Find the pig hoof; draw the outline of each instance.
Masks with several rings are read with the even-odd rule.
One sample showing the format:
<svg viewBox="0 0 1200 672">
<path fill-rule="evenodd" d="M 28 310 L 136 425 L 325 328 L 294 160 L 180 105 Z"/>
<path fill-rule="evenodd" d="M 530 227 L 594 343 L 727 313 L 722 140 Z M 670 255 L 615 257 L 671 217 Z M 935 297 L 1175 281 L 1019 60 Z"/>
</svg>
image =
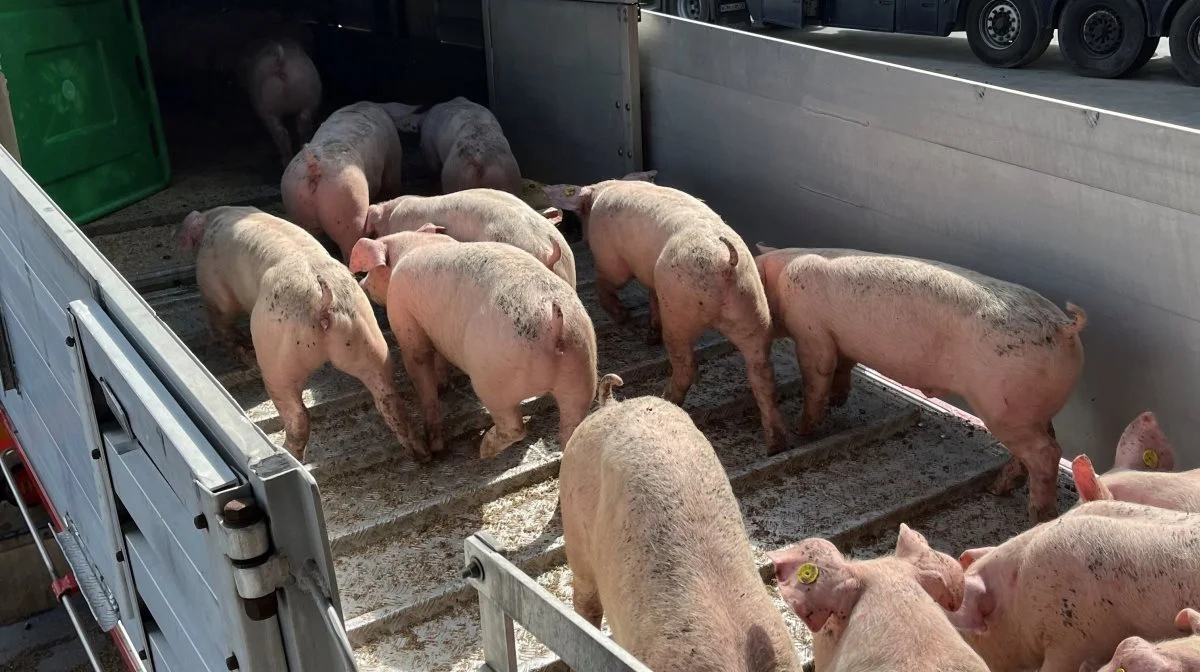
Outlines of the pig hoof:
<svg viewBox="0 0 1200 672">
<path fill-rule="evenodd" d="M 781 437 L 783 438 L 768 439 L 767 448 L 767 455 L 772 456 L 782 452 L 787 449 L 786 437 Z"/>
<path fill-rule="evenodd" d="M 832 395 L 830 399 L 830 406 L 839 408 L 844 406 L 848 401 L 849 391 Z"/>
</svg>

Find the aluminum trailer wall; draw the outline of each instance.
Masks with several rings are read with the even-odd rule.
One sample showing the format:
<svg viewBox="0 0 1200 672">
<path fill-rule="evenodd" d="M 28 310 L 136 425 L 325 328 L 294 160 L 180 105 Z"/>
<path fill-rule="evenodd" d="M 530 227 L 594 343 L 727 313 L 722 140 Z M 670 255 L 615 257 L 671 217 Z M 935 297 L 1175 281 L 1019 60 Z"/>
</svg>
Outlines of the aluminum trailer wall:
<svg viewBox="0 0 1200 672">
<path fill-rule="evenodd" d="M 272 444 L 142 299 L 5 150 L 0 150 L 0 399 L 33 470 L 67 529 L 57 531 L 96 618 L 152 670 L 348 670 L 329 606 L 341 612 L 320 501 L 313 477 L 292 457 Z M 266 522 L 238 521 L 224 508 L 232 499 L 251 500 L 266 513 Z"/>
<path fill-rule="evenodd" d="M 706 200 L 748 239 L 778 246 L 851 247 L 939 259 L 1032 287 L 1060 305 L 1069 299 L 1086 309 L 1090 321 L 1082 336 L 1088 363 L 1075 395 L 1055 422 L 1066 457 L 1085 451 L 1107 469 L 1122 428 L 1142 410 L 1154 410 L 1181 454 L 1179 468 L 1200 467 L 1200 449 L 1189 441 L 1200 432 L 1200 412 L 1194 402 L 1200 392 L 1200 233 L 1200 132 L 807 46 L 643 11 L 638 26 L 646 167 L 659 169 L 659 183 L 682 188 Z"/>
</svg>

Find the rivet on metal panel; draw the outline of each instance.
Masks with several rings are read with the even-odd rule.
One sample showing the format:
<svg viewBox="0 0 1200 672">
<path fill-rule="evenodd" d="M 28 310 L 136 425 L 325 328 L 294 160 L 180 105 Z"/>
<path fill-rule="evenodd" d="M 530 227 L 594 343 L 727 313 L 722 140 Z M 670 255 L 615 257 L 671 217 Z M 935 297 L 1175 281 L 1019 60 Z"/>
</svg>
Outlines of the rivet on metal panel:
<svg viewBox="0 0 1200 672">
<path fill-rule="evenodd" d="M 101 458 L 101 454 L 99 449 L 93 449 L 91 452 L 91 458 L 94 460 L 98 460 Z"/>
<path fill-rule="evenodd" d="M 225 659 L 225 663 L 228 670 L 234 670 L 239 669 L 239 664 L 236 655 L 231 655 Z"/>
<path fill-rule="evenodd" d="M 625 109 L 626 111 L 630 111 L 631 109 L 631 104 L 627 102 L 625 105 Z"/>
<path fill-rule="evenodd" d="M 65 340 L 66 345 L 69 347 L 74 347 L 76 342 L 73 336 L 67 336 Z"/>
<path fill-rule="evenodd" d="M 619 157 L 624 155 L 624 150 L 622 147 L 618 147 L 617 150 L 617 154 Z"/>
<path fill-rule="evenodd" d="M 122 563 L 125 561 L 125 557 L 123 551 L 117 551 L 115 556 L 117 561 L 117 562 Z"/>
<path fill-rule="evenodd" d="M 632 158 L 633 157 L 632 150 L 627 150 L 626 155 L 628 158 Z"/>
<path fill-rule="evenodd" d="M 141 660 L 146 660 L 148 659 L 148 655 L 146 650 L 143 649 L 138 651 L 138 655 Z"/>
<path fill-rule="evenodd" d="M 196 529 L 200 530 L 204 530 L 208 529 L 208 522 L 206 518 L 203 514 L 199 514 L 194 517 L 193 522 Z"/>
<path fill-rule="evenodd" d="M 615 101 L 615 108 L 619 110 L 620 108 L 620 101 L 618 100 L 619 101 Z"/>
<path fill-rule="evenodd" d="M 248 498 L 232 499 L 224 505 L 222 514 L 226 525 L 231 528 L 240 528 L 249 526 L 259 521 L 264 517 L 261 509 L 253 499 Z"/>
</svg>

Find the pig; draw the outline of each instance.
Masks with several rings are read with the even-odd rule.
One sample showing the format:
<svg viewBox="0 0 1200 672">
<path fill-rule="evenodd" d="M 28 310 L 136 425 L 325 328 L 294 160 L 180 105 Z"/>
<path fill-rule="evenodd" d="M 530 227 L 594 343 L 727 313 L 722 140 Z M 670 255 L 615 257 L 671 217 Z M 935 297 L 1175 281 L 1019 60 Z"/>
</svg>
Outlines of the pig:
<svg viewBox="0 0 1200 672">
<path fill-rule="evenodd" d="M 637 179 L 653 179 L 655 170 L 587 186 L 549 185 L 544 189 L 555 207 L 578 213 L 583 227 L 583 237 L 593 253 L 597 276 L 595 287 L 600 305 L 617 324 L 626 323 L 628 315 L 616 292 L 635 277 L 650 293 L 650 324 L 646 339 L 648 344 L 665 343 L 672 371 L 664 398 L 681 406 L 698 373 L 693 346 L 707 328 L 713 327 L 737 347 L 745 359 L 750 384 L 760 415 L 769 456 L 786 449 L 787 435 L 775 396 L 776 382 L 769 356 L 771 344 L 770 316 L 763 286 L 744 241 L 706 204 L 684 192 Z"/>
<path fill-rule="evenodd" d="M 459 243 L 431 224 L 417 230 L 394 233 L 375 240 L 363 237 L 354 247 L 349 268 L 356 273 L 367 273 L 360 283 L 372 300 L 387 306 L 387 316 L 423 409 L 428 446 L 434 453 L 443 449 L 445 442 L 437 388 L 445 383 L 446 362 L 468 374 L 475 392 L 495 423 L 480 442 L 480 458 L 492 458 L 527 434 L 520 404 L 524 399 L 553 394 L 560 411 L 559 442 L 563 446 L 587 413 L 596 390 L 596 342 L 593 324 L 574 290 L 530 254 L 507 244 L 491 242 Z"/>
<path fill-rule="evenodd" d="M 392 103 L 386 107 L 399 131 L 419 128 L 421 152 L 429 168 L 440 175 L 442 192 L 447 194 L 458 191 L 477 188 L 490 188 L 518 195 L 522 192 L 522 181 L 519 166 L 497 119 L 487 108 L 460 96 L 452 100 L 434 105 L 421 113 L 420 107 Z"/>
<path fill-rule="evenodd" d="M 1127 501 L 1177 510 L 1200 513 L 1200 468 L 1178 473 L 1170 473 L 1174 465 L 1174 449 L 1161 430 L 1153 413 L 1146 411 L 1133 420 L 1125 429 L 1118 443 L 1113 469 L 1101 476 L 1097 476 L 1090 460 L 1086 455 L 1078 455 L 1071 465 L 1080 501 L 1111 500 Z"/>
<path fill-rule="evenodd" d="M 445 229 L 445 234 L 461 242 L 475 242 L 486 241 L 507 243 L 530 253 L 575 289 L 576 285 L 576 268 L 573 253 L 565 238 L 548 215 L 537 212 L 516 196 L 502 191 L 481 188 L 465 190 L 439 196 L 427 197 L 408 195 L 370 206 L 367 216 L 367 228 L 382 236 L 401 231 L 414 231 L 429 222 Z"/>
<path fill-rule="evenodd" d="M 1061 450 L 1050 423 L 1069 398 L 1083 365 L 1083 350 L 1078 335 L 1087 322 L 1085 312 L 1068 302 L 1069 318 L 1048 300 L 1029 289 L 941 262 L 843 249 L 772 248 L 759 243 L 757 263 L 766 291 L 777 335 L 792 336 L 805 385 L 800 435 L 808 435 L 825 419 L 827 403 L 838 407 L 848 400 L 854 363 L 860 363 L 933 398 L 951 393 L 963 396 L 991 433 L 1014 455 L 992 486 L 992 493 L 1003 494 L 1015 489 L 1027 469 L 1030 477 L 1030 518 L 1036 523 L 1056 516 L 1056 484 Z"/>
<path fill-rule="evenodd" d="M 336 244 L 347 262 L 354 245 L 361 237 L 371 237 L 373 233 L 365 228 L 369 204 L 381 197 L 390 197 L 399 193 L 401 186 L 402 151 L 399 137 L 391 120 L 379 104 L 364 101 L 340 108 L 321 124 L 311 141 L 291 159 L 282 176 L 281 191 L 284 208 L 292 221 L 310 232 L 324 231 Z"/>
<path fill-rule="evenodd" d="M 1081 666 L 1079 672 L 1200 672 L 1200 612 L 1187 608 L 1177 613 L 1173 621 L 1174 625 L 1185 637 L 1166 640 L 1153 644 L 1140 637 L 1129 637 L 1119 645 L 1111 660 L 1099 668 L 1086 664 Z"/>
<path fill-rule="evenodd" d="M 988 672 L 985 662 L 963 641 L 949 621 L 945 610 L 957 608 L 962 601 L 962 573 L 956 560 L 931 548 L 923 535 L 901 523 L 895 554 L 866 561 L 848 561 L 829 540 L 813 538 L 767 554 L 774 564 L 780 595 L 813 632 L 814 669 L 819 672 L 925 671 Z"/>
<path fill-rule="evenodd" d="M 599 408 L 582 422 L 564 449 L 560 472 L 560 504 L 568 564 L 572 572 L 574 610 L 597 629 L 606 615 L 614 641 L 656 672 L 801 671 L 799 661 L 782 618 L 757 570 L 739 506 L 723 467 L 709 442 L 683 409 L 652 395 L 618 402 L 612 398 L 612 387 L 623 384 L 618 375 L 606 374 L 598 387 Z"/>
<path fill-rule="evenodd" d="M 965 573 L 962 605 L 950 615 L 952 623 L 995 672 L 1038 669 L 1044 672 L 1075 672 L 1085 664 L 1101 664 L 1125 638 L 1133 636 L 1156 639 L 1170 636 L 1174 630 L 1164 613 L 1172 614 L 1200 600 L 1200 515 L 1123 502 L 1101 501 L 1081 504 L 1053 521 L 1043 523 L 995 547 L 965 551 L 960 558 Z"/>
<path fill-rule="evenodd" d="M 238 68 L 239 81 L 249 98 L 254 111 L 271 136 L 285 169 L 295 154 L 289 130 L 284 124 L 284 118 L 293 120 L 295 134 L 302 144 L 312 138 L 314 119 L 321 101 L 322 88 L 319 73 L 306 52 L 295 40 L 283 38 L 263 40 L 253 43 L 245 50 Z"/>
<path fill-rule="evenodd" d="M 327 362 L 360 380 L 367 387 L 387 426 L 395 433 L 402 449 L 417 460 L 428 460 L 424 444 L 413 435 L 393 378 L 393 362 L 369 301 L 347 268 L 333 259 L 314 237 L 291 223 L 251 207 L 220 206 L 203 212 L 193 211 L 185 219 L 180 230 L 181 248 L 196 251 L 196 278 L 215 341 L 226 343 L 246 364 L 258 363 L 267 392 L 278 410 L 285 432 L 285 449 L 303 462 L 310 429 L 308 413 L 302 398 L 308 376 Z M 250 341 L 236 328 L 237 317 L 250 313 Z"/>
</svg>

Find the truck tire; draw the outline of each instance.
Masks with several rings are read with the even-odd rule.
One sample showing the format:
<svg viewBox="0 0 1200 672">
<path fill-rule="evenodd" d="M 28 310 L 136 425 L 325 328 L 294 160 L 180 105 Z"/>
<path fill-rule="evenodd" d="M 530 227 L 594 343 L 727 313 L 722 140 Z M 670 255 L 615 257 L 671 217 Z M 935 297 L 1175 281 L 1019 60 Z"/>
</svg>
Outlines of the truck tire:
<svg viewBox="0 0 1200 672">
<path fill-rule="evenodd" d="M 1139 70 L 1151 60 L 1156 52 L 1160 41 L 1160 37 L 1147 37 L 1147 38 L 1132 68 L 1125 74 L 1130 75 Z"/>
<path fill-rule="evenodd" d="M 673 0 L 674 13 L 679 17 L 707 23 L 711 23 L 715 17 L 715 0 Z"/>
<path fill-rule="evenodd" d="M 1001 68 L 1016 68 L 1028 64 L 1044 53 L 1053 31 L 1042 26 L 1032 0 L 971 0 L 967 10 L 965 27 L 969 45 L 978 59 L 989 66 Z"/>
<path fill-rule="evenodd" d="M 1102 78 L 1118 78 L 1132 71 L 1142 54 L 1143 47 L 1147 39 L 1145 19 L 1136 0 L 1068 0 L 1062 11 L 1058 26 L 1059 46 L 1064 58 L 1073 71 L 1080 76 Z"/>
<path fill-rule="evenodd" d="M 1169 43 L 1172 63 L 1183 79 L 1192 86 L 1200 86 L 1200 0 L 1188 0 L 1179 8 L 1170 26 Z"/>
</svg>

